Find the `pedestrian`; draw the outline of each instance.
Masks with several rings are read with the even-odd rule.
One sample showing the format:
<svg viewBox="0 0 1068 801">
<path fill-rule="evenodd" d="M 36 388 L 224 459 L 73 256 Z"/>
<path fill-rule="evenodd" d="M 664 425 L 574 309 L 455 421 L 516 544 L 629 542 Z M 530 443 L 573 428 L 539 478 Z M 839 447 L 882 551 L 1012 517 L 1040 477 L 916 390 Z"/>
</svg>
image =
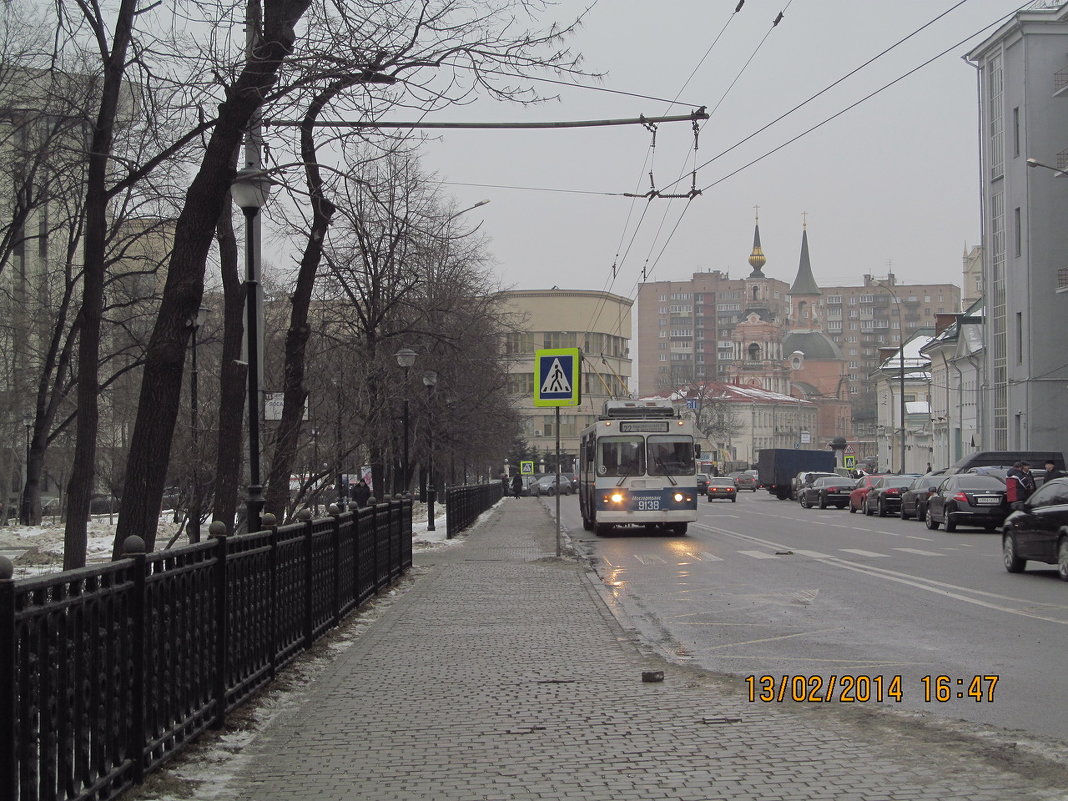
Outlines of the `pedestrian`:
<svg viewBox="0 0 1068 801">
<path fill-rule="evenodd" d="M 1043 483 L 1048 482 L 1056 478 L 1068 477 L 1068 473 L 1057 468 L 1055 462 L 1051 460 L 1047 460 L 1044 464 L 1045 470 L 1045 474 L 1043 478 Z"/>
<path fill-rule="evenodd" d="M 926 467 L 925 473 L 929 473 L 928 474 L 932 472 L 932 467 L 930 462 L 927 462 Z"/>
<path fill-rule="evenodd" d="M 523 484 L 521 475 L 517 473 L 512 478 L 511 483 L 512 493 L 515 498 L 521 497 L 522 489 L 522 484 Z"/>
<path fill-rule="evenodd" d="M 1035 491 L 1035 482 L 1031 474 L 1029 462 L 1017 461 L 1006 475 L 1006 499 L 1011 509 L 1016 510 L 1022 508 L 1023 503 Z"/>
<path fill-rule="evenodd" d="M 508 477 L 506 473 L 502 473 L 500 477 L 501 482 L 502 486 L 502 497 L 506 497 L 509 493 L 509 481 Z"/>
<path fill-rule="evenodd" d="M 366 506 L 371 496 L 371 490 L 362 477 L 354 486 L 352 490 L 352 496 L 357 508 L 362 508 Z"/>
</svg>

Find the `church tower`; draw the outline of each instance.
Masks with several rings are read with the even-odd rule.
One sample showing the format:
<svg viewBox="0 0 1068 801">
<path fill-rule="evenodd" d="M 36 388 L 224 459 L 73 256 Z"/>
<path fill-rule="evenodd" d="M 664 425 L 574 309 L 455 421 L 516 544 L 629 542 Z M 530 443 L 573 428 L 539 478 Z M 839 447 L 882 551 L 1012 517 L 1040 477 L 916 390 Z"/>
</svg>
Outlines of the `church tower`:
<svg viewBox="0 0 1068 801">
<path fill-rule="evenodd" d="M 735 383 L 758 387 L 775 392 L 785 393 L 787 382 L 782 349 L 782 321 L 776 319 L 770 298 L 771 284 L 762 270 L 767 260 L 760 243 L 758 216 L 755 224 L 753 248 L 748 260 L 753 272 L 744 280 L 743 320 L 736 325 L 732 334 L 734 353 L 730 378 Z"/>
<path fill-rule="evenodd" d="M 806 223 L 804 223 L 798 272 L 790 289 L 791 306 L 788 326 L 790 331 L 821 331 L 821 291 L 815 281 L 811 267 Z"/>
</svg>

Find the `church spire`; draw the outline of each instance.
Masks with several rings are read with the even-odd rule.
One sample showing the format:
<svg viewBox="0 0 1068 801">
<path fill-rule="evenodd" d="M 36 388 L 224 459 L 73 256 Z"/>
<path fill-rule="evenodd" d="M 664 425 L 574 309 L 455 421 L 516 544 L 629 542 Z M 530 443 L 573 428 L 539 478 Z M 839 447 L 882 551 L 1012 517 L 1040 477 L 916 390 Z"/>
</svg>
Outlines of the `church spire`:
<svg viewBox="0 0 1068 801">
<path fill-rule="evenodd" d="M 794 282 L 790 289 L 790 294 L 794 296 L 805 295 L 820 295 L 821 292 L 813 276 L 810 261 L 807 234 L 807 221 L 803 225 L 803 233 L 799 266 Z"/>
<path fill-rule="evenodd" d="M 758 214 L 759 206 L 757 206 L 756 220 L 755 227 L 753 249 L 748 259 L 753 271 L 748 278 L 765 278 L 762 272 L 762 268 L 766 263 L 767 260 L 762 250 L 759 232 L 759 218 Z"/>
</svg>

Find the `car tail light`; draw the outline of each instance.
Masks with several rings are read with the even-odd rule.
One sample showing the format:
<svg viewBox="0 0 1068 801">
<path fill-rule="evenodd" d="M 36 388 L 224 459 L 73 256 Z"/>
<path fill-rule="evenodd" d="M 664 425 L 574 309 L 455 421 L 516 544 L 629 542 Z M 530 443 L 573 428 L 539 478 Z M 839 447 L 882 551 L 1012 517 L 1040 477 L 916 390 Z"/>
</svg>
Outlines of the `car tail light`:
<svg viewBox="0 0 1068 801">
<path fill-rule="evenodd" d="M 885 494 L 890 495 L 896 495 L 900 494 L 900 490 L 897 488 L 888 488 Z"/>
<path fill-rule="evenodd" d="M 962 490 L 954 495 L 952 499 L 964 503 L 969 503 L 969 500 L 966 494 Z"/>
</svg>

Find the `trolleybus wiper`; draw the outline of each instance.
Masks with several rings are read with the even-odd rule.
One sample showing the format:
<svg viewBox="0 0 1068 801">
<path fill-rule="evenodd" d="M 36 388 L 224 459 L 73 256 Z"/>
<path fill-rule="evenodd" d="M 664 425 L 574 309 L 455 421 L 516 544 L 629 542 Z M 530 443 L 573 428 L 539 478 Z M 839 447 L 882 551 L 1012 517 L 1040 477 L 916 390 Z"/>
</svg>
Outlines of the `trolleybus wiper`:
<svg viewBox="0 0 1068 801">
<path fill-rule="evenodd" d="M 623 465 L 622 468 L 623 472 L 620 477 L 616 485 L 617 487 L 622 486 L 624 481 L 630 474 L 628 465 Z"/>
<path fill-rule="evenodd" d="M 664 474 L 668 479 L 673 486 L 677 486 L 678 483 L 673 477 L 666 466 L 661 457 L 658 456 L 654 458 L 656 462 L 661 468 L 664 472 Z"/>
</svg>

